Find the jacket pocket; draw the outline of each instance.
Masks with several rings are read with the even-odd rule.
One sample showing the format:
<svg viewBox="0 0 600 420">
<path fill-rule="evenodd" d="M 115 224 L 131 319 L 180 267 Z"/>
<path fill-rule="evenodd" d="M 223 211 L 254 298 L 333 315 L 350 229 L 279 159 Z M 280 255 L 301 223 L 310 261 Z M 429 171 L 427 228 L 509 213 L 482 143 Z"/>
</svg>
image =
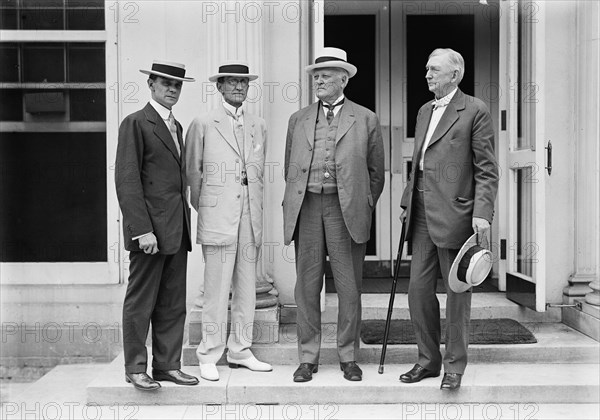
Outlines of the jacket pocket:
<svg viewBox="0 0 600 420">
<path fill-rule="evenodd" d="M 199 199 L 199 207 L 215 207 L 217 204 L 218 198 L 217 196 L 209 195 L 204 195 L 206 196 L 201 196 Z"/>
<path fill-rule="evenodd" d="M 463 204 L 468 203 L 474 200 L 462 197 L 456 197 L 454 200 L 455 202 Z"/>
</svg>

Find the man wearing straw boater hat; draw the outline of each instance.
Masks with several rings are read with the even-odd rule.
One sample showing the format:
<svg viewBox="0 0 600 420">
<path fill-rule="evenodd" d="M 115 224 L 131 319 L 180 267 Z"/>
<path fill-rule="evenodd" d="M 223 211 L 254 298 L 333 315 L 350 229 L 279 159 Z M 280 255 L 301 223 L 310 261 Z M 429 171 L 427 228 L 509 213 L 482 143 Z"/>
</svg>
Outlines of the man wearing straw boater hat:
<svg viewBox="0 0 600 420">
<path fill-rule="evenodd" d="M 410 313 L 417 340 L 418 360 L 413 368 L 399 377 L 402 382 L 413 383 L 428 377 L 438 377 L 443 365 L 444 371 L 440 389 L 449 390 L 459 389 L 467 363 L 467 354 L 471 301 L 470 286 L 484 279 L 491 268 L 490 254 L 477 245 L 489 243 L 489 233 L 498 185 L 498 172 L 494 149 L 493 123 L 487 107 L 481 100 L 464 94 L 458 87 L 464 73 L 464 60 L 460 54 L 450 49 L 437 49 L 430 54 L 426 67 L 426 81 L 435 98 L 421 107 L 417 117 L 412 172 L 401 201 L 408 239 L 412 242 L 412 258 L 408 296 Z M 440 350 L 441 331 L 439 303 L 436 296 L 436 284 L 440 271 L 447 290 L 446 312 L 445 352 L 443 359 Z"/>
<path fill-rule="evenodd" d="M 255 371 L 265 372 L 273 370 L 269 364 L 257 360 L 251 352 L 253 324 L 256 300 L 256 271 L 258 259 L 258 248 L 262 241 L 263 170 L 266 150 L 267 134 L 266 124 L 264 120 L 245 111 L 243 104 L 247 95 L 249 81 L 255 80 L 259 76 L 250 73 L 247 63 L 236 61 L 228 61 L 220 66 L 217 73 L 208 79 L 216 83 L 218 91 L 222 94 L 222 103 L 211 111 L 193 120 L 186 135 L 187 179 L 191 191 L 191 204 L 198 213 L 197 243 L 201 244 L 205 263 L 204 280 L 204 303 L 202 315 L 202 339 L 196 351 L 202 378 L 216 382 L 220 378 L 216 365 L 227 346 L 227 360 L 231 368 L 243 367 Z M 228 320 L 227 314 L 230 288 L 232 289 L 231 302 L 231 329 L 227 340 Z"/>
<path fill-rule="evenodd" d="M 360 340 L 362 269 L 371 226 L 372 214 L 384 186 L 384 148 L 378 118 L 373 112 L 353 102 L 344 96 L 344 89 L 349 81 L 357 72 L 357 67 L 347 62 L 346 52 L 337 48 L 325 48 L 312 65 L 306 66 L 306 71 L 311 74 L 318 101 L 292 115 L 289 120 L 285 156 L 285 171 L 286 187 L 283 205 L 285 245 L 295 242 L 297 276 L 295 290 L 297 309 L 297 328 L 300 365 L 293 375 L 294 382 L 308 382 L 318 370 L 321 336 L 320 292 L 322 288 L 326 254 L 329 256 L 338 298 L 337 346 L 340 365 L 344 378 L 351 381 L 362 381 L 362 372 L 356 362 Z"/>
<path fill-rule="evenodd" d="M 184 385 L 196 385 L 199 379 L 181 372 L 181 357 L 186 309 L 186 282 L 187 252 L 191 250 L 190 227 L 190 212 L 186 197 L 185 165 L 181 126 L 173 115 L 172 108 L 178 101 L 183 83 L 195 80 L 186 76 L 184 64 L 155 61 L 150 70 L 139 70 L 149 76 L 147 83 L 151 93 L 150 102 L 142 109 L 126 117 L 122 122 L 119 130 L 115 177 L 117 195 L 123 216 L 123 229 L 126 250 L 130 252 L 129 279 L 123 307 L 123 339 L 126 381 L 138 389 L 148 391 L 160 388 L 158 381 L 169 381 Z M 150 323 L 152 323 L 152 378 L 146 374 L 147 362 L 146 340 Z"/>
</svg>

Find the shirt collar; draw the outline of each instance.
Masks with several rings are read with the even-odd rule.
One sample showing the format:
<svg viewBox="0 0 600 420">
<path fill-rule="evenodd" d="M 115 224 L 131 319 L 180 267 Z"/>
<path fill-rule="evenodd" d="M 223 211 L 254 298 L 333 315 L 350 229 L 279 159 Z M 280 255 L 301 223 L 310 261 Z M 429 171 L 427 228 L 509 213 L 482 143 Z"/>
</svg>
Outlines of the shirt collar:
<svg viewBox="0 0 600 420">
<path fill-rule="evenodd" d="M 168 120 L 171 112 L 172 111 L 160 104 L 156 101 L 154 99 L 150 99 L 149 103 L 150 103 L 155 110 L 156 110 L 163 120 Z"/>
<path fill-rule="evenodd" d="M 237 117 L 243 116 L 244 111 L 243 108 L 243 103 L 240 107 L 236 108 L 230 104 L 223 100 L 222 104 L 226 111 Z"/>
<path fill-rule="evenodd" d="M 335 105 L 339 103 L 340 101 L 344 100 L 345 97 L 344 94 L 342 94 L 330 105 Z M 325 101 L 320 101 L 323 102 Z"/>
<path fill-rule="evenodd" d="M 455 88 L 455 89 L 445 96 L 439 99 L 434 99 L 432 105 L 434 106 L 434 110 L 440 107 L 444 107 L 448 105 L 457 91 L 458 89 L 459 88 Z"/>
</svg>

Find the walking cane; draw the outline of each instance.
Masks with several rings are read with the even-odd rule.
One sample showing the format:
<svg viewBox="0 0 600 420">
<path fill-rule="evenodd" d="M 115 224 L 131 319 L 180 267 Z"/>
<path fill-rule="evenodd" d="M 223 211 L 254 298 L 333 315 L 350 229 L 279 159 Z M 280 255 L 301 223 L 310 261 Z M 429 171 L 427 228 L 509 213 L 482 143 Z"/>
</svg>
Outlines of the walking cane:
<svg viewBox="0 0 600 420">
<path fill-rule="evenodd" d="M 390 297 L 383 341 L 383 344 L 378 372 L 379 374 L 383 374 L 384 370 L 384 364 L 386 352 L 388 338 L 391 320 L 396 289 L 400 267 L 402 253 L 405 240 L 405 224 L 406 220 L 403 221 L 401 231 L 401 235 L 396 262 L 395 264 L 394 275 Z"/>
</svg>

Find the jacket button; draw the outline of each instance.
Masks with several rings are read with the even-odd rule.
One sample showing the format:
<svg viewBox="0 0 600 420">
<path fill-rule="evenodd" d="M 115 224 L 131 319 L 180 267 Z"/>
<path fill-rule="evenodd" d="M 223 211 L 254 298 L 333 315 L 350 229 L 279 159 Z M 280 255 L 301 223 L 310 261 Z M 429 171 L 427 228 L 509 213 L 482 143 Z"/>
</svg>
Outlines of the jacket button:
<svg viewBox="0 0 600 420">
<path fill-rule="evenodd" d="M 304 168 L 301 170 L 305 173 L 308 171 L 306 170 L 308 169 Z"/>
<path fill-rule="evenodd" d="M 308 150 L 311 151 L 312 151 L 312 147 L 309 147 Z"/>
<path fill-rule="evenodd" d="M 240 196 L 239 193 L 236 198 L 238 198 L 239 200 Z"/>
<path fill-rule="evenodd" d="M 298 194 L 302 194 L 302 191 L 300 190 L 299 189 Z"/>
</svg>

